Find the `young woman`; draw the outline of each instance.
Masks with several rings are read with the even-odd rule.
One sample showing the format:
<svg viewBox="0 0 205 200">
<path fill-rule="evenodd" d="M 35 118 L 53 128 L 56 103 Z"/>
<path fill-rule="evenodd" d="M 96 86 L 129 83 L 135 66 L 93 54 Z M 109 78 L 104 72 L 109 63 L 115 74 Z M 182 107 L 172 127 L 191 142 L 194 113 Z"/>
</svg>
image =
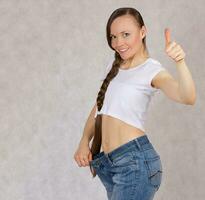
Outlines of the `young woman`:
<svg viewBox="0 0 205 200">
<path fill-rule="evenodd" d="M 107 192 L 107 196 L 109 200 L 149 200 L 153 199 L 154 195 L 159 188 L 162 180 L 162 165 L 159 154 L 150 141 L 144 127 L 149 103 L 155 92 L 161 89 L 167 97 L 177 102 L 184 104 L 193 105 L 196 99 L 195 88 L 190 72 L 185 62 L 185 54 L 181 46 L 174 42 L 170 41 L 170 33 L 169 29 L 165 29 L 165 50 L 168 56 L 174 60 L 179 77 L 178 81 L 174 79 L 170 73 L 156 60 L 150 57 L 146 45 L 146 28 L 141 15 L 135 8 L 119 8 L 112 13 L 107 23 L 106 31 L 108 44 L 115 53 L 114 59 L 108 64 L 106 73 L 95 104 L 89 116 L 85 126 L 83 135 L 78 148 L 74 155 L 74 158 L 79 166 L 89 166 L 94 178 L 98 175 Z M 89 143 L 93 137 L 91 149 Z M 102 146 L 102 151 L 100 152 Z"/>
</svg>

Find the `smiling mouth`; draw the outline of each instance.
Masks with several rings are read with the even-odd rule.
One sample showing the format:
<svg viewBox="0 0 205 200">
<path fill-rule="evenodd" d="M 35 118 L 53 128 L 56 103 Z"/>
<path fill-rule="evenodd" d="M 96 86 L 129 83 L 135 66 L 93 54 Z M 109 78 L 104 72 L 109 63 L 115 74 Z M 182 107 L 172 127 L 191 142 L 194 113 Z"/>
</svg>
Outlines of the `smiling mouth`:
<svg viewBox="0 0 205 200">
<path fill-rule="evenodd" d="M 119 53 L 122 54 L 128 51 L 129 49 L 130 48 L 126 49 L 118 50 Z"/>
</svg>

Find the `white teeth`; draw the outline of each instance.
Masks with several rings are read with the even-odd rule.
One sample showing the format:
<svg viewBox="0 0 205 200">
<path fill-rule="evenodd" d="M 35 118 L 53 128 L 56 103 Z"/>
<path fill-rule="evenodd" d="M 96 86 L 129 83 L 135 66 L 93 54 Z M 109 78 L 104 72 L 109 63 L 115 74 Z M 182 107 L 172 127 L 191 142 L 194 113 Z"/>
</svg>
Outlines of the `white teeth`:
<svg viewBox="0 0 205 200">
<path fill-rule="evenodd" d="M 118 51 L 123 52 L 127 50 L 128 49 L 125 49 L 121 50 Z"/>
</svg>

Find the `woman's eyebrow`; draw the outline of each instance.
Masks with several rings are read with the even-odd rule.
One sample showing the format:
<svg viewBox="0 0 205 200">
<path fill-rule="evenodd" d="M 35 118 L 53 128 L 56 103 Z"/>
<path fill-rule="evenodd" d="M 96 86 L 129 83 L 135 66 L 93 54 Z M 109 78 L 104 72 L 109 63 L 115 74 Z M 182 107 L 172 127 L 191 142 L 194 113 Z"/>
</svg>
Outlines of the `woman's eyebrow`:
<svg viewBox="0 0 205 200">
<path fill-rule="evenodd" d="M 123 32 L 119 32 L 122 33 L 127 32 L 129 31 L 121 31 Z M 110 36 L 116 36 L 114 34 L 110 34 Z"/>
</svg>

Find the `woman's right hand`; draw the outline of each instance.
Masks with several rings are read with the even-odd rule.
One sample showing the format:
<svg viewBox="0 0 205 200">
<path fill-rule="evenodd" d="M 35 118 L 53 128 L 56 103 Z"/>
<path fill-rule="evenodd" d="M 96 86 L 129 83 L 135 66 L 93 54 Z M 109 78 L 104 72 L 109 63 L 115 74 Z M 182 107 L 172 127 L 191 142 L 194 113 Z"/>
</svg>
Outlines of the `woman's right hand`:
<svg viewBox="0 0 205 200">
<path fill-rule="evenodd" d="M 74 155 L 74 158 L 78 165 L 80 167 L 85 166 L 83 167 L 89 166 L 89 161 L 93 160 L 92 159 L 92 155 L 91 151 L 89 147 L 89 144 L 85 143 L 80 143 L 79 146 Z"/>
</svg>

